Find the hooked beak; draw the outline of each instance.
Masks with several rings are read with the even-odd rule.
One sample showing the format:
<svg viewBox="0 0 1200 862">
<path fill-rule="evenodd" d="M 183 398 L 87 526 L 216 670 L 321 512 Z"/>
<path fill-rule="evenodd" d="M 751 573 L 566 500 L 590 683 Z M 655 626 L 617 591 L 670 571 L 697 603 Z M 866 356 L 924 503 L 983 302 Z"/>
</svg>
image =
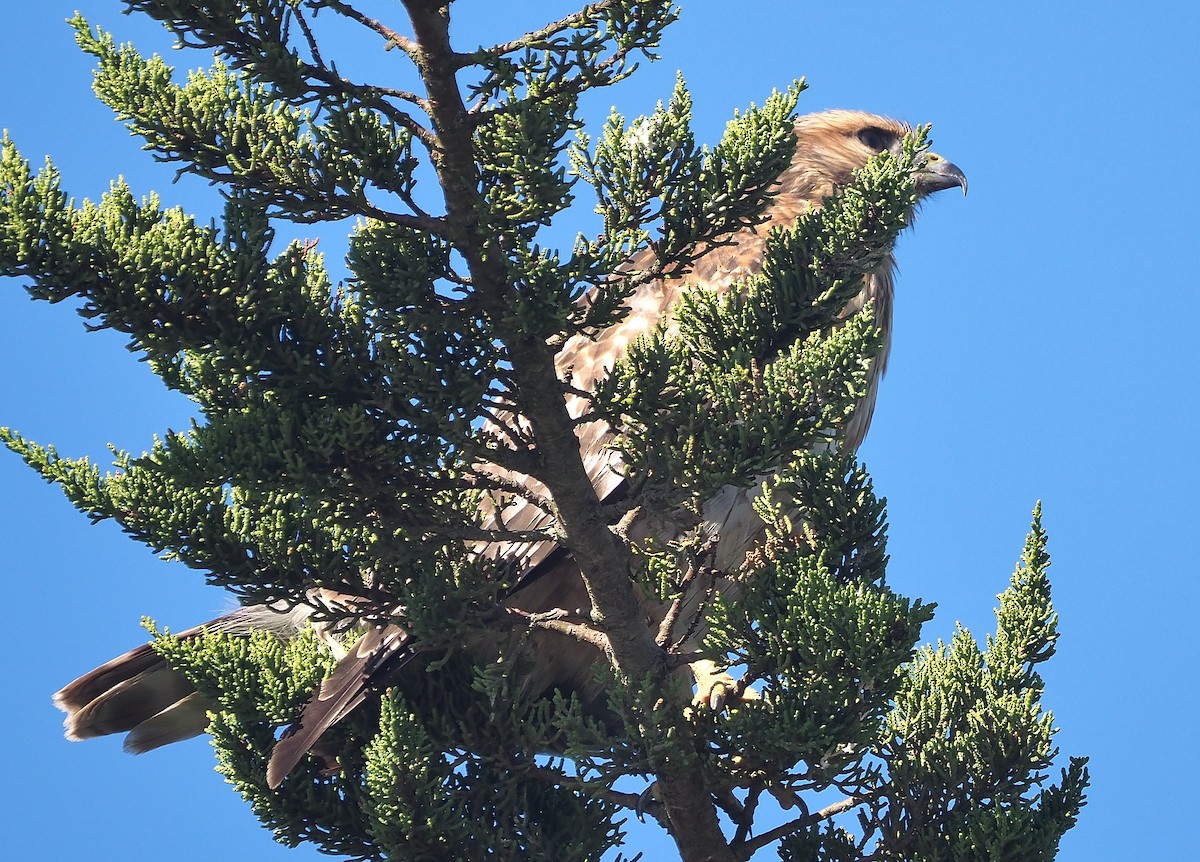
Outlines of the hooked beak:
<svg viewBox="0 0 1200 862">
<path fill-rule="evenodd" d="M 962 188 L 964 196 L 967 192 L 968 184 L 966 176 L 957 166 L 935 153 L 927 152 L 924 164 L 915 175 L 917 186 L 917 190 L 922 196 L 957 186 Z"/>
</svg>

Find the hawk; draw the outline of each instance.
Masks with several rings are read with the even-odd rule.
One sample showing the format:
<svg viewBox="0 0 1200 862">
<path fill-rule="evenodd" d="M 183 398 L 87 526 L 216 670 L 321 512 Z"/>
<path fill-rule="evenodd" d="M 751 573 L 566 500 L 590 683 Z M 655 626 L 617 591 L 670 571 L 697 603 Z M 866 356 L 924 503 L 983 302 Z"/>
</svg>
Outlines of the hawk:
<svg viewBox="0 0 1200 862">
<path fill-rule="evenodd" d="M 557 367 L 577 391 L 589 392 L 610 370 L 629 344 L 661 323 L 670 324 L 672 309 L 689 284 L 720 292 L 761 268 L 769 228 L 789 225 L 828 196 L 883 149 L 898 153 L 911 127 L 889 118 L 839 109 L 800 117 L 795 124 L 797 143 L 793 162 L 782 174 L 760 225 L 739 232 L 732 243 L 708 250 L 695 260 L 686 279 L 666 277 L 641 285 L 627 301 L 627 313 L 621 321 L 592 337 L 574 336 L 557 355 Z M 126 732 L 125 749 L 136 754 L 203 733 L 210 704 L 146 644 L 110 661 L 66 685 L 53 699 L 66 714 L 66 737 L 75 740 Z M 341 660 L 276 747 L 268 771 L 268 781 L 276 787 L 328 730 L 386 684 L 419 649 L 399 622 L 372 627 Z M 589 607 L 580 571 L 566 551 L 548 540 L 521 544 L 495 542 L 476 551 L 511 564 L 519 575 L 504 604 L 529 614 Z M 531 631 L 534 661 L 520 687 L 535 695 L 558 688 L 579 694 L 585 705 L 603 703 L 591 668 L 599 658 L 592 647 L 550 630 Z M 886 370 L 892 323 L 894 260 L 890 256 L 864 280 L 863 288 L 842 313 L 843 319 L 871 304 L 883 346 L 870 371 L 866 396 L 840 431 L 839 448 L 850 452 L 859 446 L 870 425 L 879 382 Z M 750 507 L 754 489 L 727 487 L 704 505 L 701 517 L 716 540 L 717 569 L 733 571 L 761 536 L 763 526 Z M 211 630 L 241 635 L 262 627 L 285 637 L 304 629 L 314 609 L 302 606 L 285 613 L 264 606 L 245 607 L 179 635 L 186 638 Z M 581 452 L 598 496 L 603 500 L 617 493 L 622 480 L 610 445 L 613 432 L 604 422 L 590 422 L 579 427 Z M 918 197 L 958 186 L 966 192 L 967 178 L 953 163 L 927 151 L 915 176 Z M 552 515 L 516 495 L 502 506 L 505 527 L 535 531 L 551 525 Z M 693 666 L 702 697 L 716 676 L 713 667 Z M 586 399 L 571 394 L 569 407 L 578 416 Z M 535 492 L 537 483 L 527 477 L 514 477 Z M 314 598 L 314 604 L 329 603 L 327 595 Z"/>
</svg>

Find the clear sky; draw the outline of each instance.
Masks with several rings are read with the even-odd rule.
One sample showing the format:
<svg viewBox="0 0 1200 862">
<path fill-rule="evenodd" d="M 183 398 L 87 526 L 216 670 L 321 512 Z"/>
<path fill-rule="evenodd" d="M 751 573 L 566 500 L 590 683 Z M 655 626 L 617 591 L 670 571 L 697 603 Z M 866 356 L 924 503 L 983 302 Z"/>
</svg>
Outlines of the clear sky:
<svg viewBox="0 0 1200 862">
<path fill-rule="evenodd" d="M 681 69 L 694 94 L 698 137 L 713 143 L 733 110 L 807 75 L 801 109 L 858 108 L 934 125 L 935 147 L 970 176 L 970 196 L 938 195 L 900 242 L 894 350 L 871 433 L 860 453 L 890 504 L 892 586 L 940 605 L 925 639 L 949 638 L 958 620 L 980 637 L 993 628 L 992 608 L 1014 567 L 1035 501 L 1043 500 L 1063 639 L 1044 672 L 1064 754 L 1090 754 L 1094 782 L 1080 824 L 1064 841 L 1061 860 L 1183 859 L 1194 853 L 1194 801 L 1197 665 L 1196 382 L 1198 119 L 1194 82 L 1200 79 L 1200 13 L 1195 3 L 1048 3 L 714 2 L 684 2 L 684 18 L 668 32 L 660 61 L 586 105 L 594 123 L 614 104 L 628 116 L 650 111 Z M 125 756 L 116 739 L 67 744 L 49 694 L 74 676 L 142 641 L 142 613 L 178 630 L 211 617 L 229 601 L 191 570 L 159 561 L 108 523 L 93 527 L 12 455 L 0 452 L 0 572 L 8 599 L 9 675 L 0 720 L 8 754 L 5 846 L 13 859 L 316 859 L 316 851 L 279 848 L 212 769 L 213 755 L 203 738 L 138 758 Z M 170 49 L 157 24 L 120 15 L 116 0 L 0 3 L 0 123 L 35 164 L 52 155 L 71 195 L 96 198 L 115 175 L 205 218 L 220 212 L 212 190 L 154 163 L 90 93 L 90 67 L 63 21 L 76 10 L 147 51 Z M 0 282 L 0 422 L 67 454 L 105 458 L 107 443 L 141 452 L 157 432 L 186 425 L 190 405 L 164 388 L 113 333 L 87 334 L 69 307 L 31 302 L 15 280 Z M 462 48 L 507 40 L 574 7 L 571 2 L 470 2 L 458 4 Z M 386 76 L 402 58 L 347 57 Z M 167 58 L 184 69 L 208 64 L 200 54 Z M 381 14 L 395 14 L 399 4 L 366 2 Z M 665 845 L 651 837 L 647 859 L 660 858 Z M 323 234 L 322 248 L 336 253 L 339 238 Z"/>
</svg>

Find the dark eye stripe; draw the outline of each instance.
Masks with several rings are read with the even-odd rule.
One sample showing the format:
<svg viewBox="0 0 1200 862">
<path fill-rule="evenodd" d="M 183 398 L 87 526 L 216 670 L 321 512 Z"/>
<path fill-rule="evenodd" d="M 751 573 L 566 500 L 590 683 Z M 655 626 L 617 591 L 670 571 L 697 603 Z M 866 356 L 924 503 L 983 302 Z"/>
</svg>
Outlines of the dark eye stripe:
<svg viewBox="0 0 1200 862">
<path fill-rule="evenodd" d="M 871 150 L 876 152 L 891 149 L 895 142 L 896 138 L 895 134 L 888 130 L 877 127 L 866 127 L 857 132 L 858 139 Z"/>
</svg>

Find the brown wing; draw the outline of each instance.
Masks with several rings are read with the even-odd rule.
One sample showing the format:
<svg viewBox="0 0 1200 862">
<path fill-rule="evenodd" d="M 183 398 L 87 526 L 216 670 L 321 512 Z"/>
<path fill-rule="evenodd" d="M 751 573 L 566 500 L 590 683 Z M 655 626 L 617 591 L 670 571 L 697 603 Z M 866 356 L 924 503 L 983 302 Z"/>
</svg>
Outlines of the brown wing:
<svg viewBox="0 0 1200 862">
<path fill-rule="evenodd" d="M 388 661 L 374 661 L 369 650 L 356 648 L 321 685 L 316 696 L 306 706 L 297 728 L 281 739 L 272 755 L 267 774 L 272 787 L 278 786 L 306 754 L 311 745 L 362 701 L 369 689 L 383 686 L 394 669 Z M 680 278 L 643 283 L 626 303 L 630 311 L 623 320 L 592 338 L 577 335 L 569 340 L 555 359 L 561 376 L 571 375 L 572 385 L 585 392 L 610 371 L 629 344 L 655 328 L 667 316 L 687 283 Z M 558 609 L 585 612 L 589 599 L 577 565 L 553 540 L 480 543 L 478 553 L 508 563 L 520 574 L 517 586 L 506 600 L 506 604 L 533 613 Z M 586 703 L 598 700 L 592 668 L 596 658 L 592 648 L 553 632 L 537 631 L 530 634 L 538 660 L 522 682 L 522 689 L 536 695 L 555 686 L 577 692 Z M 491 468 L 508 486 L 528 488 L 528 496 L 508 494 L 495 496 L 488 526 L 518 531 L 541 531 L 553 526 L 554 514 L 538 502 L 549 498 L 548 490 L 534 477 Z M 599 498 L 606 501 L 619 491 L 624 481 L 618 452 L 608 446 L 614 434 L 606 422 L 596 421 L 577 426 L 583 462 Z M 733 249 L 720 248 L 699 259 L 689 281 L 723 292 L 734 279 L 753 273 L 761 263 L 763 241 L 760 235 L 747 232 L 746 240 Z M 588 406 L 583 397 L 567 395 L 567 406 L 573 417 L 580 417 Z M 400 627 L 394 625 L 380 631 L 378 639 L 407 639 Z M 650 261 L 644 257 L 630 261 L 630 268 L 645 267 Z M 489 423 L 483 430 L 503 439 L 501 432 Z M 505 416 L 500 421 L 517 421 Z"/>
<path fill-rule="evenodd" d="M 793 162 L 780 178 L 778 190 L 763 215 L 764 223 L 733 235 L 731 243 L 710 250 L 695 261 L 685 277 L 655 280 L 641 285 L 625 304 L 629 312 L 621 321 L 593 337 L 571 337 L 556 358 L 556 369 L 577 389 L 588 392 L 606 375 L 631 344 L 666 320 L 670 331 L 670 313 L 685 289 L 695 287 L 724 294 L 735 280 L 760 272 L 770 229 L 791 226 L 799 216 L 815 208 L 837 187 L 851 181 L 855 171 L 863 167 L 881 144 L 896 148 L 910 127 L 888 118 L 853 111 L 830 111 L 801 117 L 796 123 L 797 147 Z M 844 431 L 843 447 L 857 450 L 870 424 L 879 382 L 885 370 L 890 348 L 894 262 L 890 257 L 866 282 L 863 290 L 842 313 L 844 319 L 859 311 L 870 301 L 874 303 L 875 323 L 884 336 L 884 346 L 872 369 L 867 396 Z M 607 500 L 622 484 L 620 457 L 609 447 L 613 430 L 599 420 L 582 426 L 577 430 L 584 464 L 600 499 Z M 508 498 L 499 514 L 504 525 L 523 530 L 543 529 L 551 523 L 553 515 L 533 502 L 531 498 Z M 485 553 L 521 562 L 525 568 L 538 565 L 554 551 L 553 542 L 522 544 L 495 543 Z M 539 499 L 547 496 L 544 488 L 532 478 L 499 472 L 510 481 L 527 486 Z M 652 261 L 647 250 L 625 265 L 629 270 L 645 270 Z M 587 404 L 580 397 L 569 395 L 566 400 L 572 416 L 582 416 Z"/>
<path fill-rule="evenodd" d="M 276 788 L 308 752 L 312 751 L 325 732 L 353 712 L 382 681 L 389 679 L 414 656 L 410 638 L 401 626 L 393 625 L 372 628 L 355 645 L 352 651 L 338 663 L 332 674 L 322 682 L 315 697 L 307 703 L 300 718 L 278 742 L 272 753 L 267 772 L 268 786 Z"/>
</svg>

